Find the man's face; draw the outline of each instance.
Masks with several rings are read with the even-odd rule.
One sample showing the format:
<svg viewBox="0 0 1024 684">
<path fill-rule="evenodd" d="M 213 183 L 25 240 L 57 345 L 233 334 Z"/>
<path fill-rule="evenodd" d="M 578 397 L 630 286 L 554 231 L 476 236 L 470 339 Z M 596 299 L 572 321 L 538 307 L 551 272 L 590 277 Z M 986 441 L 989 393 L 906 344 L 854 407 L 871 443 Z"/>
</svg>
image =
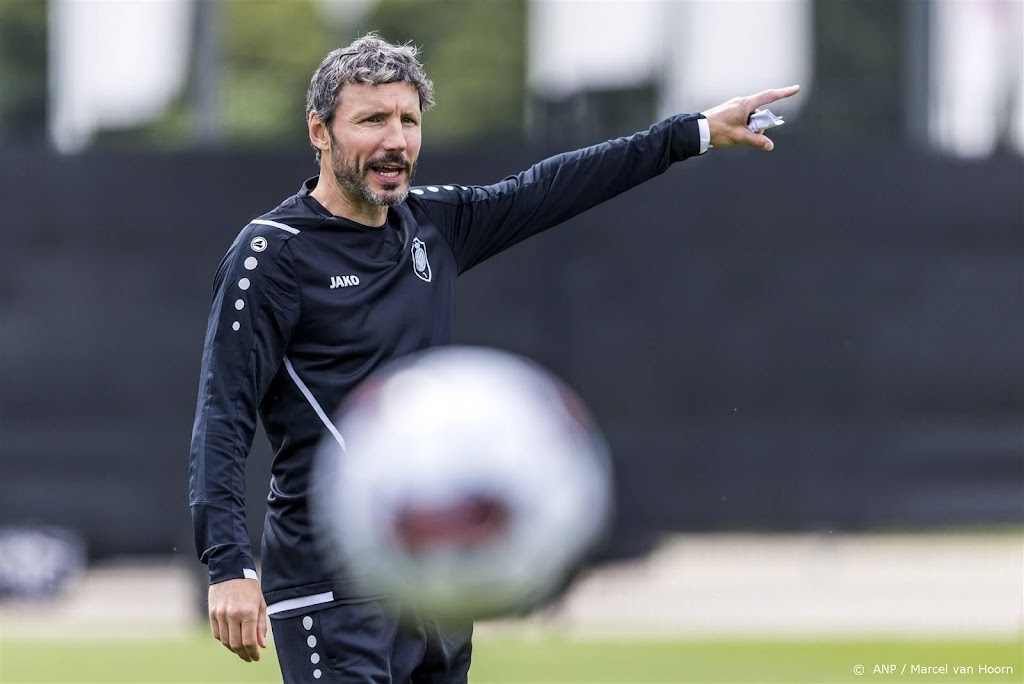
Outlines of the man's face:
<svg viewBox="0 0 1024 684">
<path fill-rule="evenodd" d="M 405 200 L 415 169 L 421 142 L 419 96 L 415 87 L 406 81 L 378 85 L 346 83 L 341 89 L 334 118 L 328 129 L 330 140 L 329 163 L 339 185 L 353 202 L 384 206 L 392 206 Z"/>
</svg>

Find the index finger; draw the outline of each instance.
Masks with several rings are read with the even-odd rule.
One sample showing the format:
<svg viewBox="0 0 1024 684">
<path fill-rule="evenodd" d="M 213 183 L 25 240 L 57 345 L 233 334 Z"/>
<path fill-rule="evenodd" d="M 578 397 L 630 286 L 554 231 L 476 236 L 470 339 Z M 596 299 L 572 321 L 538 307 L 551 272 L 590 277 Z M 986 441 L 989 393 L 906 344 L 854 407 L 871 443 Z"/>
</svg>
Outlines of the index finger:
<svg viewBox="0 0 1024 684">
<path fill-rule="evenodd" d="M 800 85 L 794 85 L 789 87 L 766 90 L 756 94 L 751 99 L 755 108 L 789 97 L 800 91 Z"/>
</svg>

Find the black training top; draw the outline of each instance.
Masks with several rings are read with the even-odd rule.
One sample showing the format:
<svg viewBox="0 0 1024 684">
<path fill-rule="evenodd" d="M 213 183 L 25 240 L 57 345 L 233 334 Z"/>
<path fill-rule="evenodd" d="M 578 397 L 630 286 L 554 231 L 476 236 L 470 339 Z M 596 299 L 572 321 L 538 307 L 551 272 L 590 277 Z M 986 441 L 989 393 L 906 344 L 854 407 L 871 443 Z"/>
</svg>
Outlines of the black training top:
<svg viewBox="0 0 1024 684">
<path fill-rule="evenodd" d="M 298 193 L 243 229 L 219 266 L 205 343 L 191 451 L 190 498 L 197 552 L 209 566 L 211 583 L 256 574 L 245 519 L 245 465 L 259 413 L 275 454 L 263 541 L 263 588 L 268 604 L 318 595 L 339 598 L 356 596 L 350 581 L 327 568 L 313 540 L 306 503 L 311 463 L 320 439 L 334 430 L 328 417 L 351 390 L 381 364 L 411 352 L 452 342 L 455 276 L 520 241 L 568 219 L 664 171 L 673 163 L 700 153 L 697 114 L 674 116 L 640 133 L 547 159 L 519 174 L 489 186 L 431 186 L 412 188 L 406 201 L 390 209 L 385 227 L 369 228 L 331 214 L 310 195 L 317 179 L 308 179 Z"/>
</svg>

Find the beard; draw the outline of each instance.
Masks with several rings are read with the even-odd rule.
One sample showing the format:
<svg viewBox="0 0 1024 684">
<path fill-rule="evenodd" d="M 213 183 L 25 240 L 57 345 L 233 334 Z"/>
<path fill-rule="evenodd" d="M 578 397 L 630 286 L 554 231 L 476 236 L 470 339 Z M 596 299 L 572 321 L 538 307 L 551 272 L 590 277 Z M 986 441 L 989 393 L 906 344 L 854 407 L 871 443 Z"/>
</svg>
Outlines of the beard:
<svg viewBox="0 0 1024 684">
<path fill-rule="evenodd" d="M 407 198 L 410 186 L 417 170 L 417 162 L 410 163 L 401 153 L 393 152 L 369 159 L 363 165 L 355 160 L 346 160 L 341 149 L 332 138 L 332 147 L 330 153 L 331 168 L 338 185 L 353 196 L 373 205 L 389 207 L 399 204 Z M 404 177 L 396 182 L 382 184 L 383 192 L 376 192 L 370 188 L 367 177 L 374 166 L 385 165 L 399 167 L 408 173 L 407 179 Z"/>
</svg>

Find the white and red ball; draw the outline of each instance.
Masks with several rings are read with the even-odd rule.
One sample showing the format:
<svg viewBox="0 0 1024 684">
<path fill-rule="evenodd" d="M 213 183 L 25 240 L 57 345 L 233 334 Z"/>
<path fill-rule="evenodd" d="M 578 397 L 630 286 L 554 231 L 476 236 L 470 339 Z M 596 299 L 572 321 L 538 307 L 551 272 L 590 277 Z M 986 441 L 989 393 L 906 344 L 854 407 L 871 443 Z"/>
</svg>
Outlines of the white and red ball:
<svg viewBox="0 0 1024 684">
<path fill-rule="evenodd" d="M 375 373 L 348 398 L 334 423 L 339 436 L 325 439 L 318 456 L 312 502 L 323 546 L 360 584 L 365 594 L 390 593 L 405 603 L 441 613 L 477 617 L 523 612 L 553 597 L 565 584 L 610 523 L 612 503 L 611 466 L 605 443 L 577 397 L 549 373 L 521 357 L 490 349 L 470 347 L 441 347 L 414 354 Z"/>
</svg>

